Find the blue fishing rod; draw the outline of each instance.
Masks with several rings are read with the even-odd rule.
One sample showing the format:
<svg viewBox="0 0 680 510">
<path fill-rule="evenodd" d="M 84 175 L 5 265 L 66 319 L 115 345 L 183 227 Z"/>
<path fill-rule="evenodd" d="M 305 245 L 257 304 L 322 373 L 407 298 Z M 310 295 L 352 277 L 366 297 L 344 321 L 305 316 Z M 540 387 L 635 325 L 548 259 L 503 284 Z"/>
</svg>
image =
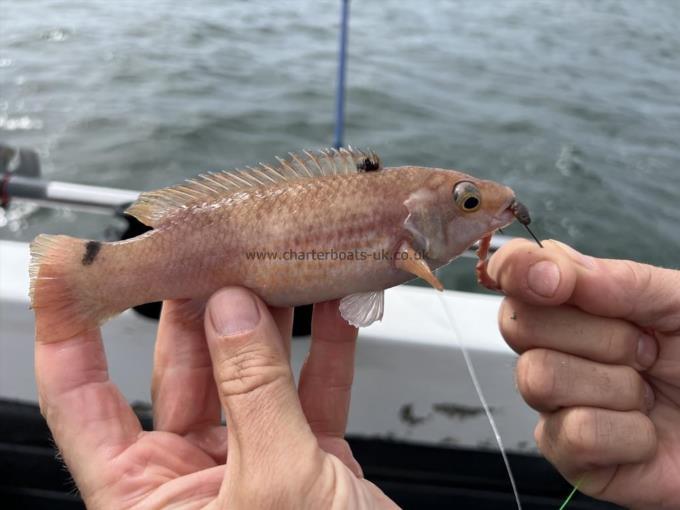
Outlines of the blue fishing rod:
<svg viewBox="0 0 680 510">
<path fill-rule="evenodd" d="M 344 122 L 345 91 L 347 50 L 348 38 L 349 4 L 349 0 L 341 0 L 341 21 L 339 41 L 339 51 L 336 94 L 335 117 L 335 126 L 333 146 L 337 149 L 343 146 Z"/>
</svg>

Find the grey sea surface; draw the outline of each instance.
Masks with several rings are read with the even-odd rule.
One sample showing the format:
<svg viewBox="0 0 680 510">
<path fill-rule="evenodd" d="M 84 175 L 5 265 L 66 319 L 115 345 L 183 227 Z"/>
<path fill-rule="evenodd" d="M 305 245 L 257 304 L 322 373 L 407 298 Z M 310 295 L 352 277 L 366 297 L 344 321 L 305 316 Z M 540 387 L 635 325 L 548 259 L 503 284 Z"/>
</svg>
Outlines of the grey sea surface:
<svg viewBox="0 0 680 510">
<path fill-rule="evenodd" d="M 614 1 L 448 1 L 409 2 L 353 0 L 351 10 L 347 92 L 346 144 L 375 149 L 389 166 L 413 164 L 454 168 L 509 184 L 531 210 L 539 237 L 560 239 L 591 255 L 633 259 L 677 268 L 680 250 L 679 201 L 680 185 L 680 2 L 669 0 Z M 332 141 L 340 1 L 314 0 L 259 2 L 203 0 L 198 2 L 73 0 L 0 0 L 0 142 L 38 149 L 46 178 L 142 190 L 169 185 L 201 172 L 243 166 L 301 149 L 329 146 Z M 27 240 L 39 232 L 62 233 L 98 239 L 111 234 L 112 221 L 105 217 L 65 211 L 26 208 L 12 215 L 0 215 L 0 237 Z M 444 269 L 444 282 L 448 288 L 475 289 L 471 262 L 460 261 Z M 526 236 L 517 225 L 506 233 Z"/>
</svg>

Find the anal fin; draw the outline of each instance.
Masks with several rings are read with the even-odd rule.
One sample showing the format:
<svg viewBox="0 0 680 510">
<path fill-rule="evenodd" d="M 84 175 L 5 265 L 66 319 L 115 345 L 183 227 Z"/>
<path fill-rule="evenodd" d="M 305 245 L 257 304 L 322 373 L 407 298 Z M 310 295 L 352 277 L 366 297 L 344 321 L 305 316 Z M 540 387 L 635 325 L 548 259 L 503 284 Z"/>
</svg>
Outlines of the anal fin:
<svg viewBox="0 0 680 510">
<path fill-rule="evenodd" d="M 358 327 L 364 327 L 382 319 L 384 310 L 384 290 L 351 294 L 342 298 L 339 305 L 339 309 L 342 317 L 351 325 Z"/>
</svg>

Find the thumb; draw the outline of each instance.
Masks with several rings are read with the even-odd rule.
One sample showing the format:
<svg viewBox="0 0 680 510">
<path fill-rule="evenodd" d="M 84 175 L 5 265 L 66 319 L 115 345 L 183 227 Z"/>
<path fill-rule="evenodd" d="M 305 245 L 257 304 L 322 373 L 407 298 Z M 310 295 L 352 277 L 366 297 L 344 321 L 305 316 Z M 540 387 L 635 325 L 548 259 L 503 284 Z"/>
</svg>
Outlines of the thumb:
<svg viewBox="0 0 680 510">
<path fill-rule="evenodd" d="M 496 253 L 489 262 L 488 272 L 506 294 L 532 304 L 543 305 L 571 304 L 588 313 L 601 316 L 624 319 L 660 332 L 673 333 L 680 331 L 680 272 L 625 260 L 599 259 L 583 255 L 565 244 L 555 241 L 544 241 L 544 249 L 524 240 L 517 240 L 509 243 Z"/>
<path fill-rule="evenodd" d="M 226 480 L 247 473 L 251 483 L 258 473 L 266 470 L 269 476 L 278 471 L 284 472 L 291 463 L 291 457 L 308 458 L 318 447 L 302 411 L 282 338 L 276 325 L 265 304 L 250 291 L 236 286 L 220 290 L 212 296 L 207 305 L 205 323 L 206 335 L 220 400 L 225 412 L 228 430 L 228 456 Z"/>
</svg>

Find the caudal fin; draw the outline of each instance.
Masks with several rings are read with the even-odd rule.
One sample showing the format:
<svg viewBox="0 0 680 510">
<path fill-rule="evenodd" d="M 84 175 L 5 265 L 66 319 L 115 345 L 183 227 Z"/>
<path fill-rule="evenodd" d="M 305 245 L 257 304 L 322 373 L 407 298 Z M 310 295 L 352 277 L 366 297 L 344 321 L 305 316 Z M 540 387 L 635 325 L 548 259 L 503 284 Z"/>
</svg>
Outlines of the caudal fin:
<svg viewBox="0 0 680 510">
<path fill-rule="evenodd" d="M 36 336 L 43 341 L 57 341 L 64 340 L 99 326 L 103 321 L 117 312 L 107 303 L 105 298 L 108 292 L 97 292 L 102 273 L 101 264 L 93 264 L 104 244 L 96 241 L 86 241 L 61 235 L 55 236 L 42 234 L 36 237 L 30 247 L 31 258 L 29 268 L 31 305 L 35 312 L 36 328 Z"/>
</svg>

